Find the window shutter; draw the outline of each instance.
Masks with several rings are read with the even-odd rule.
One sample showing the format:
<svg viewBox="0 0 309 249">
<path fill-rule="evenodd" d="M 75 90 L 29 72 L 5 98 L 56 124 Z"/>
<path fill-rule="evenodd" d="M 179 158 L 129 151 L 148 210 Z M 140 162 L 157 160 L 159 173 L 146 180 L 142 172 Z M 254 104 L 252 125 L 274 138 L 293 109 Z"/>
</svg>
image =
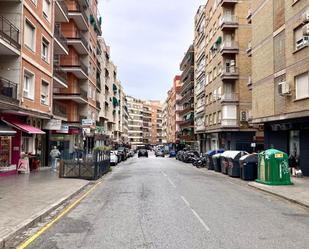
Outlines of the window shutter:
<svg viewBox="0 0 309 249">
<path fill-rule="evenodd" d="M 296 99 L 298 99 L 305 98 L 309 96 L 309 78 L 308 73 L 307 73 L 300 75 L 295 78 L 296 82 Z"/>
</svg>

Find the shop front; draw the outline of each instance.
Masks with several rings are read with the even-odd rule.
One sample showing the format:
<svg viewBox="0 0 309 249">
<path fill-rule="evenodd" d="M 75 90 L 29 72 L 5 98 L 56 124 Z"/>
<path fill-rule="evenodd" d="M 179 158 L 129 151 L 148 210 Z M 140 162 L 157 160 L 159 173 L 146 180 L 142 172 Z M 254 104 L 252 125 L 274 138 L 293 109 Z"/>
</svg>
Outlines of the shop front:
<svg viewBox="0 0 309 249">
<path fill-rule="evenodd" d="M 13 162 L 12 157 L 12 148 L 13 150 L 12 142 L 12 138 L 13 140 L 16 134 L 16 131 L 2 121 L 0 121 L 0 176 L 12 175 L 17 173 L 17 164 Z"/>
<path fill-rule="evenodd" d="M 301 169 L 304 176 L 309 176 L 309 163 L 308 165 L 309 157 L 309 118 L 304 118 L 302 119 L 295 119 L 285 120 L 281 122 L 273 122 L 264 124 L 265 130 L 265 149 L 274 148 L 282 151 L 286 153 L 290 156 L 296 157 L 297 166 Z"/>
</svg>

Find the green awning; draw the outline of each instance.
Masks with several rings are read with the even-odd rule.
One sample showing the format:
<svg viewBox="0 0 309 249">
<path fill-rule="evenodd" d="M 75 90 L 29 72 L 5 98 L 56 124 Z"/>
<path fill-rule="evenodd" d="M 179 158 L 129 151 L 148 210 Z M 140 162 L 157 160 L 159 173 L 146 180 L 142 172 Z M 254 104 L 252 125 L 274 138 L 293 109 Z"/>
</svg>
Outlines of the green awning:
<svg viewBox="0 0 309 249">
<path fill-rule="evenodd" d="M 116 99 L 118 98 L 113 97 L 113 104 L 114 106 L 118 106 L 119 104 L 118 100 Z"/>
<path fill-rule="evenodd" d="M 117 91 L 117 87 L 114 83 L 113 86 L 113 91 Z"/>
<path fill-rule="evenodd" d="M 223 37 L 219 36 L 216 42 L 219 46 L 222 42 L 222 38 Z"/>
<path fill-rule="evenodd" d="M 91 13 L 90 18 L 90 22 L 91 24 L 95 23 L 95 18 Z"/>
</svg>

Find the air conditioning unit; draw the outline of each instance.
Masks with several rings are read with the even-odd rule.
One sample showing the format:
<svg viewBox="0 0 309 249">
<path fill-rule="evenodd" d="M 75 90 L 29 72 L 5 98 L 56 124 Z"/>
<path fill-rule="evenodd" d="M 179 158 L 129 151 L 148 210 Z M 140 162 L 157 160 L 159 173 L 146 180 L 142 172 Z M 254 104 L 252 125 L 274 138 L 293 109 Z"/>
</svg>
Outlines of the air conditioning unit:
<svg viewBox="0 0 309 249">
<path fill-rule="evenodd" d="M 309 23 L 309 10 L 307 10 L 303 13 L 302 18 L 303 23 Z"/>
<path fill-rule="evenodd" d="M 309 36 L 309 23 L 307 23 L 307 24 L 303 26 L 303 33 L 304 37 Z"/>
<path fill-rule="evenodd" d="M 304 45 L 304 39 L 301 39 L 297 41 L 296 44 L 296 48 L 297 50 L 303 47 Z"/>
<path fill-rule="evenodd" d="M 279 85 L 279 94 L 282 95 L 286 95 L 290 94 L 290 86 L 288 82 L 280 82 Z"/>
<path fill-rule="evenodd" d="M 248 112 L 246 111 L 241 111 L 240 114 L 240 121 L 243 122 L 247 122 L 248 120 Z"/>
</svg>

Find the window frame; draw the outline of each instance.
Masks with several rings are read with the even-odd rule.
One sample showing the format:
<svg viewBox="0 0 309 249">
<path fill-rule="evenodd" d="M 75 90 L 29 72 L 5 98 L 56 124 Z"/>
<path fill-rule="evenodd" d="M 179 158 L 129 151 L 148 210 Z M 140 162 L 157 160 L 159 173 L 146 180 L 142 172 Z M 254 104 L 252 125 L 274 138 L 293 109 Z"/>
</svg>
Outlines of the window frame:
<svg viewBox="0 0 309 249">
<path fill-rule="evenodd" d="M 29 70 L 28 69 L 24 69 L 23 76 L 23 97 L 30 100 L 34 101 L 35 97 L 35 74 Z M 26 76 L 31 77 L 32 77 L 32 90 L 31 87 L 29 89 L 25 89 L 26 84 L 25 77 L 28 77 Z M 25 96 L 25 91 L 27 94 L 27 96 Z"/>
<path fill-rule="evenodd" d="M 49 64 L 50 64 L 50 43 L 48 39 L 44 36 L 42 36 L 41 43 L 41 59 L 45 62 Z M 44 58 L 44 54 L 43 53 L 44 49 L 44 45 L 47 45 L 47 58 Z"/>
<path fill-rule="evenodd" d="M 295 98 L 296 102 L 298 100 L 306 99 L 309 98 L 309 71 L 296 75 L 294 78 L 295 90 Z M 297 78 L 303 75 L 307 75 L 308 86 L 307 89 L 308 87 L 308 92 L 306 96 L 304 96 L 298 97 L 298 96 L 297 92 L 298 94 L 297 88 L 298 90 L 297 83 Z"/>
<path fill-rule="evenodd" d="M 41 82 L 40 100 L 41 105 L 48 106 L 49 106 L 50 98 L 49 100 L 50 91 L 49 86 L 50 88 L 50 82 L 44 79 L 42 79 Z M 47 86 L 47 93 L 45 97 L 46 97 L 46 103 L 43 103 L 42 100 L 43 90 L 43 86 L 44 82 Z"/>
<path fill-rule="evenodd" d="M 36 51 L 36 27 L 26 16 L 24 24 L 24 35 L 23 42 L 25 47 L 35 53 Z M 27 24 L 31 26 L 33 29 L 34 30 L 33 35 L 33 47 L 30 46 L 32 45 L 27 44 L 25 39 L 26 35 L 25 33 L 26 31 L 26 26 Z"/>
</svg>

